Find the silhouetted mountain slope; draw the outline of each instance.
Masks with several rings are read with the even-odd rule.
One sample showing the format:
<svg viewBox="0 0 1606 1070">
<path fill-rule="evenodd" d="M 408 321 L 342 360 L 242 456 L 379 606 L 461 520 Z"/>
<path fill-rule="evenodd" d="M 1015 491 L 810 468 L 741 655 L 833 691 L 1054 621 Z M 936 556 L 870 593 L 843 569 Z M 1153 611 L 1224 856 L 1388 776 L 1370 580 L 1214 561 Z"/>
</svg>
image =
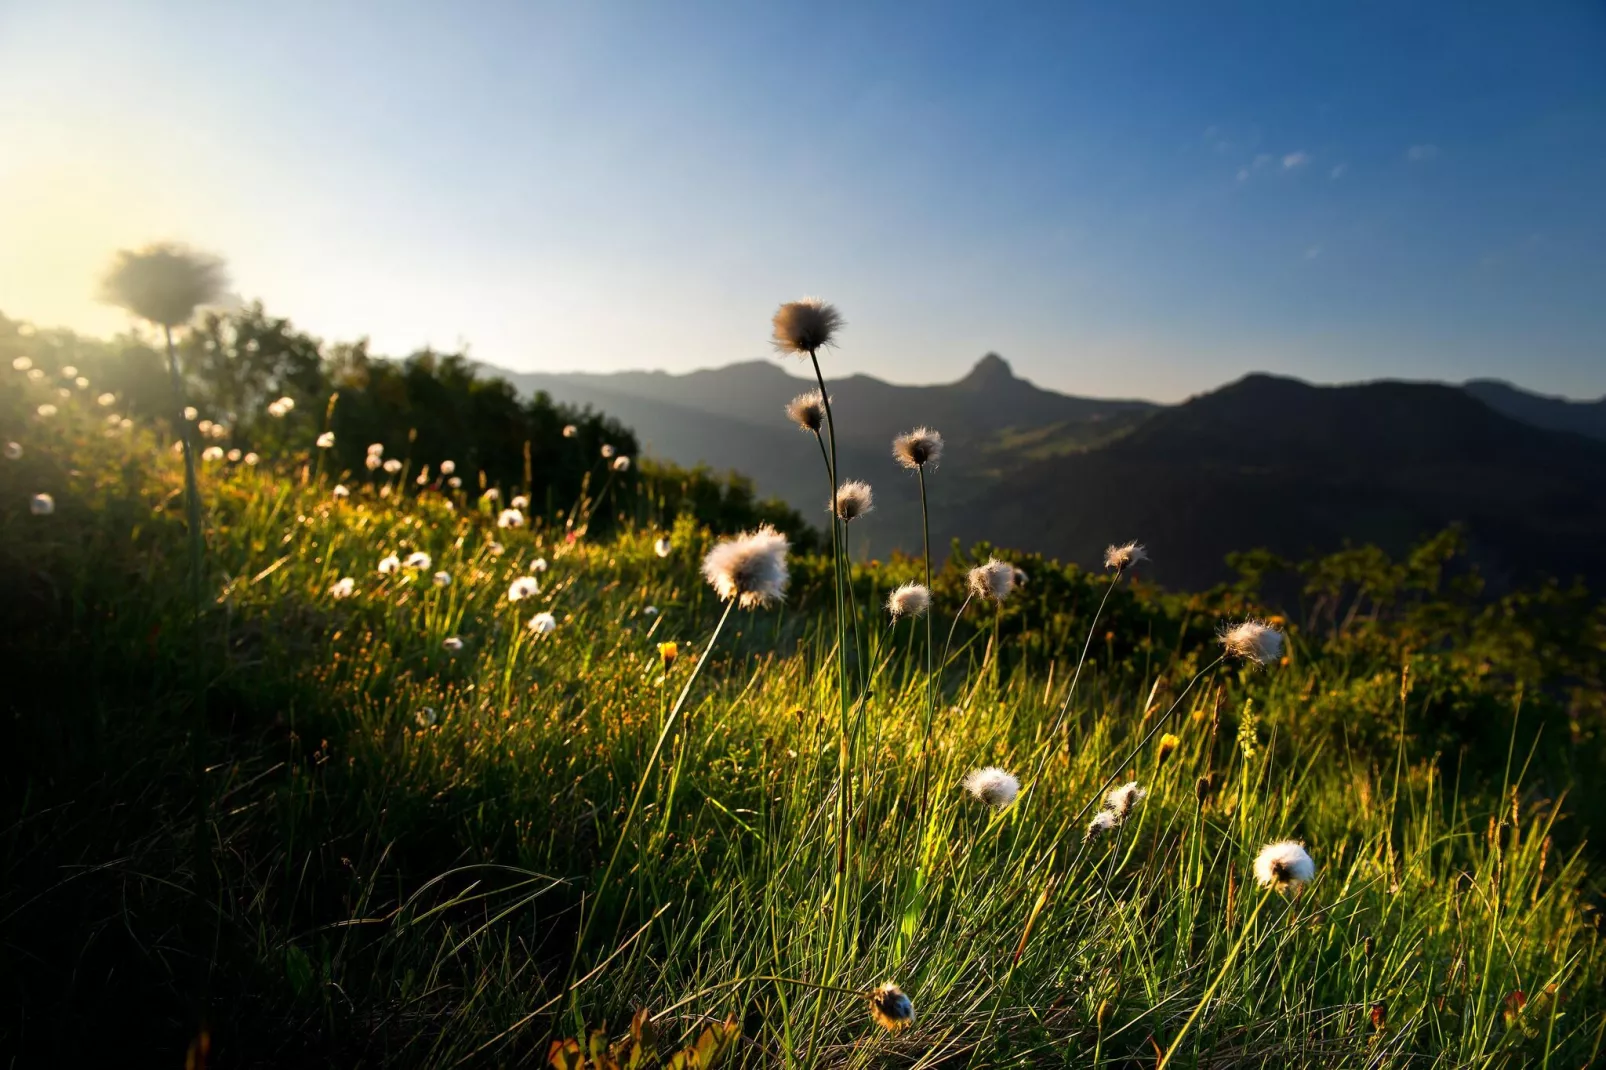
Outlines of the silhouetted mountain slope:
<svg viewBox="0 0 1606 1070">
<path fill-rule="evenodd" d="M 922 424 L 939 428 L 951 447 L 931 491 L 933 508 L 953 512 L 1007 471 L 1033 460 L 1078 450 L 1124 432 L 1158 407 L 1149 402 L 1078 398 L 1043 390 L 1015 376 L 1002 358 L 989 353 L 961 380 L 946 385 L 904 386 L 857 374 L 828 382 L 838 430 L 842 478 L 867 478 L 875 487 L 878 508 L 873 519 L 855 527 L 855 547 L 870 554 L 919 545 L 918 496 L 914 480 L 892 463 L 889 444 L 895 435 Z M 660 372 L 586 373 L 503 373 L 522 390 L 543 390 L 559 401 L 595 407 L 631 426 L 647 451 L 683 464 L 707 463 L 718 469 L 734 468 L 752 477 L 761 494 L 779 496 L 811 518 L 823 511 L 827 486 L 817 444 L 788 421 L 783 410 L 787 400 L 816 386 L 805 362 L 756 361 L 678 375 Z"/>
<path fill-rule="evenodd" d="M 1469 381 L 1462 386 L 1465 391 L 1504 415 L 1532 425 L 1550 430 L 1572 432 L 1606 440 L 1606 397 L 1593 401 L 1580 401 L 1531 393 L 1504 381 L 1484 379 Z"/>
<path fill-rule="evenodd" d="M 1225 554 L 1261 545 L 1294 558 L 1332 549 L 1350 541 L 1401 550 L 1416 538 L 1452 523 L 1466 524 L 1475 554 L 1493 580 L 1544 573 L 1606 578 L 1606 443 L 1531 427 L 1501 415 L 1456 387 L 1392 382 L 1321 388 L 1292 380 L 1254 375 L 1154 415 L 1131 432 L 1095 450 L 1031 465 L 991 492 L 957 527 L 957 533 L 1094 564 L 1106 542 L 1135 537 L 1151 545 L 1154 578 L 1177 587 L 1201 587 L 1226 577 Z"/>
</svg>

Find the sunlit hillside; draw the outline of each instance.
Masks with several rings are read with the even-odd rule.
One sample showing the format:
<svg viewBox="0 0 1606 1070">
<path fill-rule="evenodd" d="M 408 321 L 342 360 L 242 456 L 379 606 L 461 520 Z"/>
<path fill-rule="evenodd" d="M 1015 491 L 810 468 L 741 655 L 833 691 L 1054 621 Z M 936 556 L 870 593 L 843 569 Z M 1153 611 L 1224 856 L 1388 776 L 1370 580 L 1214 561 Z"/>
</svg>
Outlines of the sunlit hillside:
<svg viewBox="0 0 1606 1070">
<path fill-rule="evenodd" d="M 0 740 L 5 834 L 0 899 L 1 1029 L 21 1065 L 362 1066 L 755 1067 L 1591 1066 L 1606 1035 L 1606 967 L 1597 922 L 1606 610 L 1585 588 L 1538 584 L 1490 593 L 1454 531 L 1395 558 L 1363 547 L 1294 565 L 1246 552 L 1231 584 L 1188 595 L 1154 586 L 1140 547 L 1112 547 L 1107 569 L 1084 569 L 990 544 L 956 547 L 930 578 L 918 553 L 853 568 L 837 583 L 832 529 L 851 546 L 878 514 L 811 526 L 739 483 L 643 460 L 627 427 L 486 383 L 440 354 L 400 364 L 303 340 L 255 311 L 186 333 L 181 356 L 190 414 L 171 398 L 161 345 L 97 342 L 6 322 L 0 382 L 0 570 L 9 689 Z M 925 479 L 919 442 L 862 479 Z M 196 446 L 199 529 L 187 517 L 181 426 Z M 832 423 L 799 459 L 826 492 Z"/>
</svg>

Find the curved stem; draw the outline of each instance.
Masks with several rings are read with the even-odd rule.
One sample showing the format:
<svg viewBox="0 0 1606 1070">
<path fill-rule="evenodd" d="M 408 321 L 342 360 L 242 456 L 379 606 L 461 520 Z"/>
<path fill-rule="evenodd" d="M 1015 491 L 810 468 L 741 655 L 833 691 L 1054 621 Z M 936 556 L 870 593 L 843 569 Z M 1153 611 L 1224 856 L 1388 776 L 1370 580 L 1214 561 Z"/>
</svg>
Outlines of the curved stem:
<svg viewBox="0 0 1606 1070">
<path fill-rule="evenodd" d="M 1039 781 L 1056 738 L 1063 724 L 1073 697 L 1102 613 L 1112 592 L 1124 574 L 1122 570 L 1118 570 L 1104 594 L 1094 615 L 1078 662 L 1066 695 L 1045 739 L 1043 752 L 1026 790 L 1031 791 Z"/>
<path fill-rule="evenodd" d="M 929 799 L 930 767 L 929 754 L 935 707 L 934 644 L 932 626 L 932 606 L 929 600 L 925 616 L 926 650 L 926 708 L 922 735 L 920 789 L 920 827 L 923 828 Z M 929 599 L 934 599 L 929 531 L 929 516 L 924 464 L 917 467 L 921 508 L 925 587 Z"/>
<path fill-rule="evenodd" d="M 1274 895 L 1268 891 L 1262 897 L 1255 910 L 1245 924 L 1243 932 L 1232 947 L 1216 976 L 1166 1051 L 1155 1070 L 1165 1070 L 1178 1050 L 1183 1040 L 1223 981 L 1247 939 L 1260 912 Z"/>
<path fill-rule="evenodd" d="M 693 686 L 712 652 L 725 625 L 738 601 L 732 598 L 727 603 L 710 639 L 701 654 L 663 725 L 639 781 L 608 863 L 595 887 L 597 897 L 607 885 L 613 873 L 646 789 L 666 741 L 678 720 Z M 594 905 L 583 925 L 569 971 L 571 978 L 598 912 Z"/>
</svg>

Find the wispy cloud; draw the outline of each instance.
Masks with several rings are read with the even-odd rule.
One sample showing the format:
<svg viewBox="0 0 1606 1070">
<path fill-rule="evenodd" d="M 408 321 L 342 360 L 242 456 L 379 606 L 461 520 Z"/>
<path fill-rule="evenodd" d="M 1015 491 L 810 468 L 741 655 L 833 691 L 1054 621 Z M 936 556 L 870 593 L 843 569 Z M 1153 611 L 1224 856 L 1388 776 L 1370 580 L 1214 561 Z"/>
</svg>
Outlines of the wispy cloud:
<svg viewBox="0 0 1606 1070">
<path fill-rule="evenodd" d="M 1339 163 L 1330 170 L 1330 178 L 1335 180 L 1341 178 L 1347 173 L 1348 167 L 1348 163 Z"/>
<path fill-rule="evenodd" d="M 1418 144 L 1410 146 L 1405 154 L 1407 159 L 1412 162 L 1426 162 L 1437 158 L 1440 154 L 1439 148 L 1432 144 Z"/>
<path fill-rule="evenodd" d="M 1322 246 L 1318 244 L 1309 247 L 1305 250 L 1303 256 L 1305 260 L 1313 260 L 1320 256 L 1322 251 Z"/>
<path fill-rule="evenodd" d="M 1295 169 L 1308 164 L 1311 160 L 1311 155 L 1303 151 L 1295 151 L 1282 156 L 1282 165 L 1284 169 Z"/>
<path fill-rule="evenodd" d="M 1238 170 L 1236 177 L 1238 182 L 1244 182 L 1248 180 L 1251 174 L 1250 169 L 1246 167 Z"/>
</svg>

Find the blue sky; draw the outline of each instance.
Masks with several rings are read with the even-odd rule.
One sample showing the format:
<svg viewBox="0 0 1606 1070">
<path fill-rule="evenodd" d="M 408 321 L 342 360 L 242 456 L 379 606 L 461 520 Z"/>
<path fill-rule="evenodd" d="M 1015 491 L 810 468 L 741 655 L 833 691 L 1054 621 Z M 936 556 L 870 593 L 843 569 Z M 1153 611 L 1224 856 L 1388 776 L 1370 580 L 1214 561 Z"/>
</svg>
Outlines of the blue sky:
<svg viewBox="0 0 1606 1070">
<path fill-rule="evenodd" d="M 850 322 L 831 367 L 915 383 L 956 378 L 991 348 L 1036 382 L 1071 392 L 1176 399 L 1257 369 L 1315 379 L 1507 377 L 1537 390 L 1592 397 L 1606 393 L 1606 16 L 1601 4 L 582 4 L 113 4 L 0 2 L 0 311 L 105 332 L 123 321 L 92 301 L 95 277 L 114 249 L 173 236 L 226 255 L 239 291 L 328 339 L 369 335 L 380 351 L 466 344 L 478 359 L 521 369 L 699 368 L 767 355 L 767 317 L 777 302 L 810 292 L 837 302 Z"/>
</svg>

